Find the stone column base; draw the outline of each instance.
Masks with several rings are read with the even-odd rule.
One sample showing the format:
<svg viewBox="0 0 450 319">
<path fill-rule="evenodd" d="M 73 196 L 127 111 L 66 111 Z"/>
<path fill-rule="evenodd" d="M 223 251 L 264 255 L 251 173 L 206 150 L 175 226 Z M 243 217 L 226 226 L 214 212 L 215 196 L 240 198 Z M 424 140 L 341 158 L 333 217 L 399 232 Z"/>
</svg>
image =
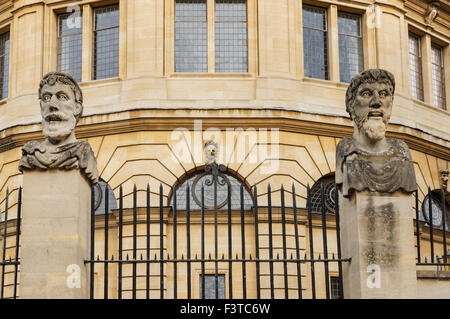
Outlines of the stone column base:
<svg viewBox="0 0 450 319">
<path fill-rule="evenodd" d="M 417 285 L 413 221 L 413 215 L 410 195 L 402 192 L 396 192 L 392 194 L 384 194 L 369 192 L 357 192 L 350 198 L 344 198 L 340 192 L 340 220 L 342 247 L 342 256 L 352 258 L 351 263 L 343 263 L 343 272 L 344 296 L 347 299 L 374 298 L 417 298 Z"/>
<path fill-rule="evenodd" d="M 89 258 L 90 236 L 90 205 L 91 191 L 90 184 L 79 170 L 64 171 L 60 170 L 44 170 L 24 171 L 23 182 L 23 216 L 21 242 L 20 289 L 20 298 L 59 299 L 84 299 L 89 297 L 88 268 L 83 261 Z"/>
</svg>

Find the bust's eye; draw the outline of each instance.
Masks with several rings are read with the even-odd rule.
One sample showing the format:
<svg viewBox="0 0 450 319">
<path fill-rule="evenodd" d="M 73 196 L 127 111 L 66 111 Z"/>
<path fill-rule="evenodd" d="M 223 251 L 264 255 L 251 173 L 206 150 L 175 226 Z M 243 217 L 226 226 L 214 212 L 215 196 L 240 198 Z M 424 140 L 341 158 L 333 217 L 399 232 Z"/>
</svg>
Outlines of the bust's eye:
<svg viewBox="0 0 450 319">
<path fill-rule="evenodd" d="M 363 91 L 361 94 L 361 96 L 366 97 L 366 98 L 371 96 L 371 92 L 366 90 L 367 91 Z"/>
<path fill-rule="evenodd" d="M 387 96 L 387 92 L 385 91 L 381 91 L 379 94 L 379 95 L 381 98 L 385 98 Z"/>
<path fill-rule="evenodd" d="M 62 93 L 59 93 L 57 96 L 58 99 L 63 101 L 67 101 L 68 99 L 67 95 Z"/>
<path fill-rule="evenodd" d="M 50 101 L 51 99 L 51 95 L 49 94 L 45 94 L 42 96 L 42 100 L 46 102 Z"/>
</svg>

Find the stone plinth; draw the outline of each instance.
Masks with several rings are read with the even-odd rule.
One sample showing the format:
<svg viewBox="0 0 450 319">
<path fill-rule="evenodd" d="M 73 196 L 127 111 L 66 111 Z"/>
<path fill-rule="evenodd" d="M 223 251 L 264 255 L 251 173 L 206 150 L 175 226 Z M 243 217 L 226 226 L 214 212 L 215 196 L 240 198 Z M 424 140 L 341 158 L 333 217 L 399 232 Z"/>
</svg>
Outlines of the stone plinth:
<svg viewBox="0 0 450 319">
<path fill-rule="evenodd" d="M 399 191 L 392 194 L 386 193 L 382 194 L 373 192 L 356 192 L 349 198 L 343 197 L 340 192 L 340 221 L 342 244 L 342 252 L 343 256 L 352 258 L 351 263 L 343 263 L 343 272 L 344 297 L 348 299 L 395 298 L 417 298 L 417 284 L 414 242 L 413 215 L 410 195 Z"/>
<path fill-rule="evenodd" d="M 21 244 L 21 259 L 20 298 L 43 298 L 47 299 L 66 298 L 89 298 L 88 268 L 83 261 L 89 257 L 90 232 L 90 203 L 91 191 L 90 184 L 79 170 L 66 171 L 62 170 L 50 170 L 44 171 L 35 170 L 31 171 L 24 171 L 23 182 L 23 218 Z"/>
</svg>

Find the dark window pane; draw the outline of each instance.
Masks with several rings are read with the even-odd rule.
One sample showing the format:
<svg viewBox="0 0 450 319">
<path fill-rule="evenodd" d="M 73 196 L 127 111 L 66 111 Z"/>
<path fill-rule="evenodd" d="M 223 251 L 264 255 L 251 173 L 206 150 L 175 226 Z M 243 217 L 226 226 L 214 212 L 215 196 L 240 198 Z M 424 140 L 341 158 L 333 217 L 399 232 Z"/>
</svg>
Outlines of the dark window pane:
<svg viewBox="0 0 450 319">
<path fill-rule="evenodd" d="M 340 299 L 341 297 L 340 290 L 341 290 L 339 277 L 333 276 L 331 278 L 330 276 L 331 295 L 331 299 Z"/>
<path fill-rule="evenodd" d="M 321 183 L 323 183 L 324 193 L 325 212 L 329 214 L 335 214 L 335 189 L 334 185 L 335 181 L 335 176 L 333 175 L 331 176 L 327 176 L 320 179 L 315 183 L 311 189 L 310 194 L 311 210 L 312 212 L 321 213 L 322 209 L 321 188 Z"/>
<path fill-rule="evenodd" d="M 247 51 L 247 23 L 246 0 L 216 0 L 215 13 L 215 72 L 248 72 Z"/>
<path fill-rule="evenodd" d="M 446 109 L 445 85 L 444 74 L 443 54 L 443 50 L 440 46 L 433 44 L 432 47 L 432 80 L 434 103 L 435 106 L 442 109 Z"/>
<path fill-rule="evenodd" d="M 63 14 L 58 16 L 58 54 L 57 58 L 58 64 L 58 71 L 70 74 L 75 80 L 79 82 L 81 81 L 82 65 L 82 23 L 81 12 L 77 12 L 73 13 Z"/>
<path fill-rule="evenodd" d="M 9 32 L 0 35 L 0 77 L 1 95 L 0 99 L 5 99 L 8 95 L 9 72 L 9 62 L 10 40 L 10 36 Z"/>
<path fill-rule="evenodd" d="M 207 72 L 207 33 L 206 0 L 176 0 L 175 15 L 175 72 Z"/>
<path fill-rule="evenodd" d="M 327 36 L 326 9 L 315 7 L 303 6 L 303 32 L 304 54 L 304 73 L 306 77 L 310 77 L 322 79 L 328 79 L 328 59 Z"/>
<path fill-rule="evenodd" d="M 95 17 L 95 27 L 94 34 L 95 48 L 94 59 L 95 57 L 94 66 L 94 79 L 100 79 L 114 77 L 118 76 L 119 58 L 119 5 L 116 5 L 111 6 L 96 8 L 94 13 Z"/>
<path fill-rule="evenodd" d="M 340 12 L 338 14 L 339 49 L 340 82 L 350 83 L 352 78 L 363 70 L 363 46 L 361 34 L 361 17 L 357 15 Z"/>
<path fill-rule="evenodd" d="M 413 98 L 418 99 L 423 101 L 424 99 L 423 87 L 422 64 L 422 60 L 420 46 L 420 37 L 410 33 L 409 36 L 409 50 L 410 70 L 411 90 L 411 94 Z"/>
<path fill-rule="evenodd" d="M 205 273 L 205 299 L 215 299 L 215 290 L 216 284 L 215 279 L 215 275 L 206 275 Z M 225 275 L 220 275 L 219 273 L 218 278 L 218 299 L 224 299 L 225 297 Z M 202 297 L 202 275 L 200 275 L 200 297 Z"/>
</svg>

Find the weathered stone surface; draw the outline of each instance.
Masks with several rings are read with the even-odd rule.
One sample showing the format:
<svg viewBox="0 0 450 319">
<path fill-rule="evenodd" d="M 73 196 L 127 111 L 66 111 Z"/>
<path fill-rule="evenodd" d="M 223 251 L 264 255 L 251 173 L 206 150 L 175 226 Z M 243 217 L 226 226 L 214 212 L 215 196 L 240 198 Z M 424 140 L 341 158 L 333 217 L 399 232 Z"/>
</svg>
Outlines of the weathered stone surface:
<svg viewBox="0 0 450 319">
<path fill-rule="evenodd" d="M 82 93 L 76 81 L 68 75 L 63 73 L 52 72 L 45 75 L 40 84 L 39 95 L 41 110 L 43 134 L 46 138 L 44 142 L 31 141 L 24 145 L 22 152 L 22 157 L 19 164 L 19 170 L 23 171 L 29 169 L 81 169 L 82 171 L 92 183 L 98 183 L 98 174 L 95 156 L 89 144 L 85 142 L 76 140 L 74 131 L 75 127 L 82 113 L 83 107 L 83 100 Z"/>
<path fill-rule="evenodd" d="M 23 217 L 21 241 L 21 263 L 20 298 L 30 299 L 84 299 L 89 297 L 88 266 L 83 263 L 89 257 L 90 231 L 90 201 L 91 189 L 88 181 L 76 170 L 65 171 L 51 170 L 46 171 L 32 170 L 26 170 L 24 175 Z"/>
<path fill-rule="evenodd" d="M 355 192 L 350 198 L 340 195 L 340 209 L 342 213 L 340 222 L 342 241 L 342 250 L 343 256 L 352 258 L 351 263 L 343 264 L 344 288 L 344 297 L 352 299 L 367 298 L 417 298 L 417 283 L 415 259 L 414 232 L 410 208 L 411 201 L 410 196 L 400 191 L 393 194 L 386 194 L 364 191 L 366 192 Z"/>
<path fill-rule="evenodd" d="M 336 155 L 336 184 L 340 186 L 344 196 L 350 196 L 351 191 L 361 191 L 366 190 L 387 193 L 392 193 L 401 189 L 407 193 L 413 192 L 417 188 L 413 164 L 408 146 L 404 142 L 397 139 L 386 138 L 385 134 L 392 110 L 392 106 L 395 89 L 395 80 L 392 74 L 386 70 L 372 69 L 363 72 L 353 78 L 346 94 L 346 107 L 354 123 L 354 133 L 352 138 L 343 138 L 337 146 Z"/>
</svg>

